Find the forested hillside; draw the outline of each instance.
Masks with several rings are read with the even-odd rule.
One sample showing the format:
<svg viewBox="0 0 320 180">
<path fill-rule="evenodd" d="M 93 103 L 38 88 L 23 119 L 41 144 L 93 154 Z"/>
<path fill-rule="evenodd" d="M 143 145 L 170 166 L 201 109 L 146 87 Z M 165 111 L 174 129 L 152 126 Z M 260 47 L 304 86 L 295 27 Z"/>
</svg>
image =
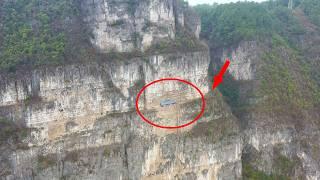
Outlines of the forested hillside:
<svg viewBox="0 0 320 180">
<path fill-rule="evenodd" d="M 286 35 L 287 36 L 291 34 L 299 34 L 303 33 L 303 28 L 292 15 L 292 11 L 283 4 L 278 1 L 271 1 L 264 3 L 255 3 L 251 2 L 235 3 L 219 5 L 200 5 L 195 7 L 195 8 L 202 18 L 202 37 L 215 44 L 214 47 L 228 46 L 237 43 L 242 40 L 252 40 L 252 39 L 269 37 L 276 34 Z"/>
<path fill-rule="evenodd" d="M 294 1 L 294 9 L 288 8 L 288 0 L 279 0 L 261 3 L 247 2 L 235 3 L 219 5 L 215 4 L 211 6 L 207 5 L 201 5 L 194 7 L 201 16 L 202 22 L 202 30 L 201 34 L 202 38 L 210 44 L 211 51 L 216 52 L 225 48 L 236 47 L 240 42 L 247 41 L 257 41 L 269 46 L 265 49 L 263 59 L 267 59 L 266 64 L 263 68 L 267 70 L 273 69 L 275 72 L 261 73 L 261 76 L 272 73 L 274 79 L 269 79 L 271 82 L 280 84 L 274 86 L 275 90 L 280 88 L 288 91 L 287 96 L 287 100 L 283 101 L 284 96 L 277 98 L 280 102 L 286 102 L 303 95 L 299 95 L 295 94 L 297 88 L 299 88 L 299 83 L 293 78 L 295 72 L 290 73 L 291 69 L 281 56 L 281 53 L 288 50 L 289 60 L 294 61 L 301 69 L 301 77 L 302 81 L 312 81 L 313 83 L 308 86 L 311 92 L 316 91 L 313 97 L 318 97 L 312 99 L 319 99 L 318 85 L 320 81 L 318 72 L 316 69 L 319 65 L 314 66 L 308 62 L 309 57 L 319 52 L 317 50 L 310 52 L 310 48 L 301 43 L 302 39 L 309 36 L 310 25 L 314 30 L 313 35 L 318 38 L 319 28 L 313 25 L 318 23 L 320 13 L 319 9 L 320 5 L 318 0 L 308 0 Z M 304 104 L 305 97 L 303 97 L 296 102 L 300 105 Z M 301 20 L 301 16 L 309 18 L 305 21 Z M 227 92 L 226 94 L 236 98 L 235 95 Z M 311 21 L 313 24 L 305 24 Z M 262 89 L 270 89 L 263 86 Z M 261 77 L 262 80 L 267 77 Z M 282 51 L 279 50 L 282 47 Z"/>
<path fill-rule="evenodd" d="M 283 131 L 284 127 L 307 133 L 314 134 L 309 127 L 319 127 L 319 118 L 313 115 L 318 113 L 320 108 L 320 55 L 320 0 L 294 0 L 291 8 L 288 0 L 272 0 L 262 3 L 242 2 L 218 5 L 200 5 L 195 7 L 202 20 L 202 28 L 201 37 L 210 45 L 211 57 L 213 66 L 216 71 L 224 61 L 226 57 L 231 58 L 230 74 L 226 75 L 223 85 L 219 89 L 242 125 L 244 132 L 251 133 L 252 129 L 270 132 Z M 288 155 L 286 148 L 279 144 L 265 145 L 269 142 L 263 142 L 265 147 L 257 150 L 255 143 L 248 140 L 248 145 L 244 148 L 242 164 L 244 179 L 303 179 L 304 175 L 298 175 L 302 167 L 298 155 Z M 313 158 L 318 159 L 317 153 L 319 148 L 316 142 L 302 137 L 302 135 L 297 135 L 297 146 L 313 154 Z M 307 179 L 318 179 L 315 177 L 308 177 Z M 314 152 L 309 151 L 314 148 Z"/>
<path fill-rule="evenodd" d="M 260 3 L 244 2 L 195 6 L 198 16 L 185 0 L 0 0 L 0 179 L 188 179 L 225 179 L 276 180 L 299 179 L 320 180 L 320 0 L 271 0 Z M 179 85 L 165 84 L 145 90 L 144 85 L 168 77 L 178 77 L 194 83 L 203 94 L 203 116 L 186 129 L 174 131 L 155 128 L 144 122 L 136 112 L 140 107 L 142 113 L 160 123 L 167 121 L 178 125 L 198 113 L 200 97 Z M 216 90 L 211 90 L 212 80 L 228 57 L 232 61 L 222 82 Z M 173 107 L 162 107 L 161 102 L 166 99 L 175 100 Z M 142 88 L 144 92 L 139 102 L 138 94 Z"/>
<path fill-rule="evenodd" d="M 23 0 L 15 1 L 5 0 L 0 2 L 0 69 L 13 71 L 17 65 L 27 66 L 31 66 L 47 64 L 56 64 L 64 62 L 68 60 L 81 58 L 80 54 L 84 55 L 85 51 L 88 51 L 88 39 L 89 33 L 86 33 L 86 30 L 80 17 L 80 8 L 76 0 L 69 1 L 59 0 L 55 1 L 51 0 L 42 1 L 44 0 Z"/>
</svg>

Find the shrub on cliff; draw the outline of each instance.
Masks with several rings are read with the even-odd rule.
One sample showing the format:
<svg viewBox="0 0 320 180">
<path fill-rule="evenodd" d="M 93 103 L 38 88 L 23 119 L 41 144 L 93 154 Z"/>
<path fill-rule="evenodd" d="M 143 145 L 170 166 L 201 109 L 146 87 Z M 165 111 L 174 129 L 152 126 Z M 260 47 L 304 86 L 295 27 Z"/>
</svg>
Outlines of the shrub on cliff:
<svg viewBox="0 0 320 180">
<path fill-rule="evenodd" d="M 8 144 L 17 145 L 18 149 L 19 147 L 23 147 L 22 140 L 28 136 L 28 132 L 29 130 L 21 125 L 18 125 L 7 119 L 2 117 L 0 117 L 0 145 L 4 144 Z"/>
</svg>

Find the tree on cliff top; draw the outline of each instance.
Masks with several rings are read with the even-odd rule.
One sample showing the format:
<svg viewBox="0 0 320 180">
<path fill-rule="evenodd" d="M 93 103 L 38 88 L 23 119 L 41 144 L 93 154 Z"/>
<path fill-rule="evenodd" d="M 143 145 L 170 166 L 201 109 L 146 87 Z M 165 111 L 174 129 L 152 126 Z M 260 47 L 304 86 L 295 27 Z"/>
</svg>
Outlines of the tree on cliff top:
<svg viewBox="0 0 320 180">
<path fill-rule="evenodd" d="M 0 4 L 0 40 L 0 69 L 14 70 L 17 65 L 28 65 L 56 64 L 65 61 L 68 55 L 72 54 L 76 54 L 72 48 L 73 47 L 79 47 L 79 42 L 87 36 L 81 32 L 84 29 L 81 25 L 78 19 L 79 13 L 79 7 L 76 0 L 69 1 L 63 0 L 17 0 L 15 1 L 2 1 Z M 78 38 L 70 39 L 70 34 Z M 80 34 L 76 35 L 78 31 Z"/>
</svg>

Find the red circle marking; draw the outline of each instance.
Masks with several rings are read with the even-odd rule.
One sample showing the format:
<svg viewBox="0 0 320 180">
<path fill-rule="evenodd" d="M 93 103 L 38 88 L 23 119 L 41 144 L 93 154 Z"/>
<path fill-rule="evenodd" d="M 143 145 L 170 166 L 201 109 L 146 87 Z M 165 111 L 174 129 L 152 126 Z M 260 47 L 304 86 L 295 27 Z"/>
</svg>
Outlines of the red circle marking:
<svg viewBox="0 0 320 180">
<path fill-rule="evenodd" d="M 136 110 L 139 116 L 146 122 L 151 125 L 159 128 L 168 129 L 176 129 L 186 127 L 198 121 L 203 114 L 205 109 L 205 99 L 203 94 L 199 88 L 190 82 L 187 81 L 182 79 L 176 78 L 164 78 L 162 79 L 156 80 L 146 85 L 141 89 L 136 98 Z M 145 89 L 153 84 L 160 82 L 162 81 L 177 81 L 182 82 L 191 86 L 197 90 L 201 96 L 202 104 L 201 112 L 191 121 L 185 124 L 178 126 L 163 126 L 155 123 L 148 119 L 140 112 L 139 107 L 139 100 L 141 95 Z"/>
</svg>

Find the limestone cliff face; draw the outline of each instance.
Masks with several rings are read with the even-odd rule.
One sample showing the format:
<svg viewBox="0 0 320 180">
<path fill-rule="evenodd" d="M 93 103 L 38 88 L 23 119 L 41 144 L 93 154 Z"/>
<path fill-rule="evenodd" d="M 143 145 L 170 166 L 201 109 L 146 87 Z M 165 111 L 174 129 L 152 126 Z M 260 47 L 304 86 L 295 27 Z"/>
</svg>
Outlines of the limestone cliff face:
<svg viewBox="0 0 320 180">
<path fill-rule="evenodd" d="M 308 179 L 312 180 L 319 179 L 319 162 L 316 154 L 319 152 L 318 141 L 316 137 L 319 137 L 319 128 L 318 124 L 319 116 L 317 108 L 310 105 L 302 107 L 296 104 L 294 100 L 300 97 L 302 102 L 306 100 L 312 104 L 312 100 L 305 96 L 299 95 L 301 90 L 305 94 L 313 94 L 306 86 L 301 86 L 296 82 L 302 82 L 302 78 L 306 78 L 297 67 L 301 66 L 292 55 L 292 50 L 280 46 L 270 45 L 270 42 L 246 41 L 248 42 L 241 42 L 236 46 L 232 48 L 225 48 L 220 52 L 221 56 L 211 58 L 217 60 L 212 63 L 218 65 L 224 62 L 226 58 L 231 58 L 231 63 L 229 72 L 232 77 L 232 81 L 227 83 L 236 84 L 234 91 L 238 93 L 238 99 L 232 99 L 238 102 L 232 108 L 242 123 L 244 138 L 242 159 L 243 165 L 249 164 L 256 168 L 269 174 L 274 174 L 281 173 L 293 179 Z M 286 99 L 286 95 L 288 95 L 288 88 L 284 88 L 291 78 L 293 85 L 297 87 L 296 92 L 290 92 L 293 94 L 292 98 Z M 288 72 L 287 76 L 278 73 Z M 274 61 L 273 57 L 281 57 Z M 280 96 L 281 101 L 275 99 Z M 309 76 L 309 82 L 313 82 Z"/>
<path fill-rule="evenodd" d="M 19 144 L 8 142 L 0 146 L 2 152 L 0 158 L 0 178 L 5 179 L 168 179 L 241 179 L 241 163 L 242 141 L 236 119 L 218 94 L 209 93 L 208 67 L 210 62 L 208 49 L 186 51 L 179 51 L 168 53 L 157 53 L 128 58 L 107 58 L 103 61 L 44 67 L 26 71 L 19 71 L 13 75 L 1 74 L 0 109 L 1 116 L 17 124 L 25 124 L 29 134 L 23 138 Z M 173 40 L 178 28 L 194 33 L 197 37 L 200 29 L 197 17 L 185 16 L 183 8 L 174 1 L 137 1 L 134 11 L 130 14 L 128 2 L 116 1 L 84 1 L 83 5 L 86 21 L 90 24 L 94 35 L 93 43 L 100 51 L 110 51 L 129 52 L 137 47 L 143 50 L 156 40 L 169 38 Z M 187 80 L 196 85 L 206 97 L 206 107 L 203 117 L 196 123 L 187 128 L 179 130 L 165 130 L 154 127 L 142 121 L 135 111 L 135 99 L 140 89 L 149 82 L 166 77 L 174 77 Z M 190 91 L 182 91 L 185 87 L 164 82 L 160 88 L 154 87 L 147 88 L 139 102 L 144 115 L 160 122 L 182 113 L 190 121 L 200 110 L 200 96 Z M 181 100 L 177 113 L 162 112 L 156 108 L 144 105 L 154 102 L 159 106 L 156 95 L 163 94 L 167 97 L 175 90 L 174 97 L 179 96 Z M 137 33 L 144 36 L 133 41 L 130 37 Z M 145 31 L 141 30 L 146 23 Z M 135 46 L 136 41 L 141 45 Z"/>
<path fill-rule="evenodd" d="M 158 136 L 156 132 L 161 130 L 153 128 L 148 125 L 138 123 L 141 121 L 135 112 L 110 114 L 96 121 L 92 130 L 75 133 L 69 136 L 65 136 L 53 142 L 48 143 L 43 146 L 39 146 L 33 147 L 27 150 L 18 150 L 7 156 L 7 165 L 10 169 L 4 177 L 8 179 L 59 179 L 63 178 L 70 179 L 102 179 L 106 178 L 115 179 L 230 179 L 239 179 L 241 175 L 241 140 L 237 134 L 237 130 L 235 125 L 229 125 L 230 131 L 224 136 L 211 130 L 211 134 L 202 133 L 203 129 L 198 129 L 196 127 L 188 132 L 183 132 L 179 131 L 163 136 Z M 208 114 L 197 126 L 216 126 L 215 123 L 209 123 L 205 121 L 224 123 L 232 122 L 230 114 L 220 114 L 226 110 L 219 109 L 224 106 L 217 99 L 213 105 L 215 109 L 215 114 Z M 213 139 L 211 135 L 216 135 Z"/>
<path fill-rule="evenodd" d="M 159 55 L 142 58 L 137 58 L 121 62 L 108 62 L 40 68 L 21 74 L 17 73 L 14 77 L 3 76 L 1 85 L 1 114 L 14 121 L 23 121 L 31 130 L 31 135 L 22 140 L 28 147 L 10 149 L 10 145 L 2 146 L 1 167 L 2 173 L 1 178 L 12 179 L 150 179 L 241 179 L 241 162 L 242 142 L 236 121 L 228 108 L 219 96 L 208 94 L 207 70 L 209 65 L 209 56 L 207 51 L 197 51 L 195 52 Z M 173 76 L 188 80 L 197 85 L 206 96 L 207 107 L 203 117 L 195 124 L 185 129 L 179 130 L 164 130 L 153 127 L 143 122 L 134 110 L 134 101 L 137 93 L 145 83 L 161 78 Z M 190 113 L 198 113 L 198 95 L 190 98 L 181 107 L 181 112 Z M 148 93 L 154 94 L 154 89 L 146 90 L 145 102 L 152 97 Z M 146 110 L 145 116 L 156 117 L 154 110 Z M 171 89 L 164 84 L 164 89 Z"/>
<path fill-rule="evenodd" d="M 256 66 L 257 62 L 256 61 L 260 58 L 262 54 L 262 50 L 258 47 L 258 43 L 254 41 L 244 41 L 246 42 L 241 42 L 238 47 L 234 48 L 224 49 L 220 60 L 223 62 L 228 58 L 232 59 L 232 63 L 230 66 L 229 71 L 232 76 L 237 80 L 253 80 L 256 70 L 255 64 Z"/>
<path fill-rule="evenodd" d="M 181 3 L 181 1 L 175 0 L 111 0 L 91 0 L 89 1 L 83 1 L 82 6 L 83 12 L 85 16 L 85 21 L 89 23 L 94 35 L 92 42 L 95 45 L 100 49 L 107 51 L 129 52 L 135 49 L 145 50 L 157 41 L 165 39 L 174 39 L 179 28 L 185 28 L 199 38 L 200 28 L 200 21 L 190 8 Z"/>
<path fill-rule="evenodd" d="M 10 79 L 5 74 L 2 78 L 1 89 L 1 106 L 7 117 L 17 121 L 24 121 L 28 127 L 41 127 L 47 130 L 41 138 L 50 139 L 62 135 L 67 131 L 66 124 L 74 123 L 73 132 L 81 129 L 90 127 L 94 120 L 109 113 L 118 112 L 118 113 L 132 111 L 135 107 L 135 97 L 144 84 L 166 77 L 179 77 L 190 81 L 196 84 L 205 95 L 208 91 L 207 71 L 209 62 L 208 53 L 205 51 L 199 52 L 170 54 L 131 59 L 123 62 L 114 62 L 96 63 L 77 65 L 70 65 L 62 67 L 51 67 L 38 69 L 20 74 L 16 74 L 16 77 Z M 149 101 L 149 93 L 157 93 L 150 88 L 145 91 L 146 101 Z M 195 96 L 190 98 L 191 100 L 198 97 Z M 156 86 L 156 91 L 161 91 Z"/>
<path fill-rule="evenodd" d="M 173 0 L 144 0 L 140 1 L 108 0 L 91 0 L 81 2 L 83 20 L 89 25 L 93 35 L 91 41 L 98 51 L 116 53 L 122 52 L 143 51 L 141 55 L 124 58 L 106 58 L 101 61 L 55 66 L 40 67 L 35 69 L 18 71 L 14 74 L 2 73 L 0 79 L 0 116 L 15 124 L 23 124 L 27 130 L 26 134 L 4 140 L 0 139 L 0 179 L 119 179 L 241 179 L 241 168 L 242 136 L 240 136 L 237 121 L 219 94 L 210 92 L 208 75 L 210 59 L 208 50 L 203 48 L 190 49 L 187 51 L 153 52 L 144 53 L 154 42 L 167 40 L 174 41 L 179 32 L 191 36 L 186 38 L 199 37 L 200 21 L 193 11 L 179 1 Z M 204 114 L 199 121 L 186 128 L 177 130 L 165 130 L 154 127 L 142 121 L 135 111 L 135 100 L 138 93 L 145 84 L 165 77 L 174 77 L 186 80 L 197 86 L 205 96 L 206 106 Z M 155 121 L 170 124 L 171 115 L 180 118 L 184 115 L 186 121 L 191 121 L 195 114 L 199 113 L 201 106 L 200 96 L 182 85 L 171 83 L 162 83 L 161 88 L 153 87 L 147 88 L 138 103 L 145 116 Z M 178 97 L 178 104 L 171 108 L 159 108 L 159 98 Z M 7 131 L 14 133 L 24 130 L 19 128 L 15 131 Z"/>
</svg>

